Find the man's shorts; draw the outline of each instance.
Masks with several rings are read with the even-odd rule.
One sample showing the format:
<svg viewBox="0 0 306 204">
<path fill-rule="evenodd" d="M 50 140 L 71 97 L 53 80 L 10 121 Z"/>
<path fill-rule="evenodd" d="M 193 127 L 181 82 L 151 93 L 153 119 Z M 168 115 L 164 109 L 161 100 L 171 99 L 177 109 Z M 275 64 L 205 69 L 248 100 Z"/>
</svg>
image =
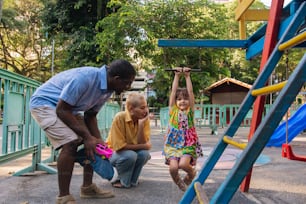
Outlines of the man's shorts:
<svg viewBox="0 0 306 204">
<path fill-rule="evenodd" d="M 54 108 L 43 106 L 45 107 L 40 107 L 32 109 L 31 112 L 32 116 L 39 125 L 45 132 L 49 140 L 54 148 L 57 149 L 61 148 L 63 145 L 68 143 L 72 141 L 78 140 L 81 142 L 82 139 L 57 116 L 56 111 Z M 80 125 L 84 125 L 84 122 L 83 117 L 77 117 L 76 115 L 76 117 L 80 123 Z"/>
</svg>

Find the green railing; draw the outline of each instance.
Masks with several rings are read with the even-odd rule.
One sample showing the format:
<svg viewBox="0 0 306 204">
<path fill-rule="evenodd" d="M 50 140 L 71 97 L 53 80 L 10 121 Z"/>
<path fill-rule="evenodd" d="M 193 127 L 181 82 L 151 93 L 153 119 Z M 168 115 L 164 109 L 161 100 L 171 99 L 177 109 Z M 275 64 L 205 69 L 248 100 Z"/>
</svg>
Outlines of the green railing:
<svg viewBox="0 0 306 204">
<path fill-rule="evenodd" d="M 120 106 L 116 103 L 106 103 L 102 108 L 99 113 L 97 117 L 98 122 L 98 126 L 99 128 L 103 139 L 105 140 L 107 136 L 112 123 L 114 117 L 116 113 L 120 111 Z"/>
<path fill-rule="evenodd" d="M 52 162 L 56 160 L 57 152 L 53 150 L 51 146 L 48 147 L 48 141 L 44 133 L 32 117 L 29 110 L 29 105 L 30 97 L 41 83 L 37 81 L 29 79 L 21 75 L 16 74 L 0 68 L 0 76 L 1 92 L 0 97 L 1 109 L 2 133 L 0 136 L 0 165 L 4 165 L 6 163 L 25 156 L 32 154 L 32 165 L 13 174 L 16 176 L 29 172 L 33 172 L 39 170 L 46 171 L 49 173 L 57 173 L 57 171 L 45 164 L 48 162 Z M 105 138 L 111 125 L 112 120 L 114 116 L 120 109 L 119 105 L 110 103 L 106 103 L 99 113 L 98 116 L 98 126 L 104 138 Z M 50 157 L 43 161 L 41 157 L 43 148 L 51 148 Z"/>
<path fill-rule="evenodd" d="M 198 103 L 195 107 L 195 114 L 194 112 L 195 122 L 196 126 L 200 128 L 203 127 L 207 127 L 211 128 L 213 134 L 218 134 L 217 129 L 220 128 L 228 127 L 233 119 L 235 115 L 238 111 L 240 104 L 228 104 L 222 105 L 212 104 L 198 105 Z M 163 131 L 167 128 L 169 116 L 168 107 L 164 107 L 160 109 L 160 120 L 161 130 Z M 249 127 L 251 123 L 252 115 L 252 110 L 249 111 L 246 116 L 240 125 L 242 127 Z M 290 109 L 290 114 L 293 114 L 299 107 L 299 105 L 292 105 Z M 263 118 L 265 115 L 267 113 L 271 105 L 265 105 L 265 109 L 263 113 Z"/>
</svg>

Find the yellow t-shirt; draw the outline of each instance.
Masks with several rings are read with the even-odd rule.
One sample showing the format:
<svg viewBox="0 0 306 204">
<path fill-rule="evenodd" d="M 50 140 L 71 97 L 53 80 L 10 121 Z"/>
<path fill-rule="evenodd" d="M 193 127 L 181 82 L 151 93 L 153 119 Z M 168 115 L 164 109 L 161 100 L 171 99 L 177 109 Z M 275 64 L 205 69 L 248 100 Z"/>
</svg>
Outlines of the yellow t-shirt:
<svg viewBox="0 0 306 204">
<path fill-rule="evenodd" d="M 115 151 L 117 151 L 121 149 L 128 144 L 138 144 L 137 141 L 138 123 L 134 124 L 134 123 L 128 111 L 123 111 L 118 113 L 117 113 L 113 120 L 112 125 L 109 132 L 108 137 L 106 141 L 109 147 L 113 149 Z M 144 127 L 144 135 L 147 143 L 150 139 L 150 122 L 148 118 L 145 122 Z"/>
</svg>

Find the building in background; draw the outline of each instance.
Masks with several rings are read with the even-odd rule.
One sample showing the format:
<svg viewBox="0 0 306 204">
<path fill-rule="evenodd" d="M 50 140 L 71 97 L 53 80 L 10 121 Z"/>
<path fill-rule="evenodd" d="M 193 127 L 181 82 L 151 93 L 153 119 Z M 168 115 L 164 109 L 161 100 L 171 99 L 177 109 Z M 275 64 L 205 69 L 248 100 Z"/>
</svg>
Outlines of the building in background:
<svg viewBox="0 0 306 204">
<path fill-rule="evenodd" d="M 122 93 L 121 96 L 121 108 L 123 111 L 125 107 L 125 103 L 127 95 L 132 92 L 137 92 L 142 94 L 146 96 L 146 98 L 148 98 L 147 83 L 148 79 L 147 72 L 143 71 L 139 71 L 136 76 L 134 81 L 131 86 L 131 89 L 127 91 Z"/>
</svg>

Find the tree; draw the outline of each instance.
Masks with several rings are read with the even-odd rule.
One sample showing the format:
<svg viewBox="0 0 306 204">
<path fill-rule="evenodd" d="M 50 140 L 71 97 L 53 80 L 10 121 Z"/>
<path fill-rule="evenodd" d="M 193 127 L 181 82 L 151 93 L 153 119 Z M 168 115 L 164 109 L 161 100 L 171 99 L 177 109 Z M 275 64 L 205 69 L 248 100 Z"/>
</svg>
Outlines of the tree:
<svg viewBox="0 0 306 204">
<path fill-rule="evenodd" d="M 2 8 L 3 0 L 0 0 L 0 20 L 1 22 L 2 14 Z"/>
<path fill-rule="evenodd" d="M 74 0 L 70 1 L 60 0 L 51 1 L 45 0 L 43 2 L 45 6 L 44 14 L 42 17 L 44 24 L 44 30 L 48 33 L 51 38 L 57 38 L 57 44 L 60 44 L 61 55 L 66 58 L 61 58 L 61 65 L 62 69 L 67 69 L 73 67 L 88 65 L 100 65 L 102 62 L 98 58 L 97 46 L 94 39 L 97 32 L 95 28 L 97 21 L 108 15 L 111 10 L 106 7 L 109 0 Z"/>
<path fill-rule="evenodd" d="M 0 37 L 1 48 L 0 57 L 0 61 L 1 67 L 25 76 L 42 80 L 45 72 L 43 68 L 47 66 L 48 60 L 42 56 L 43 47 L 43 43 L 40 32 L 41 22 L 39 17 L 42 6 L 35 0 L 22 0 L 15 1 L 9 0 L 4 2 L 3 7 L 3 15 L 1 20 Z"/>
<path fill-rule="evenodd" d="M 193 79 L 195 92 L 200 98 L 200 90 L 205 87 L 220 74 L 227 74 L 228 71 L 222 67 L 222 57 L 227 50 L 215 49 L 177 48 L 159 48 L 156 41 L 161 38 L 172 39 L 170 38 L 189 39 L 215 39 L 222 38 L 225 29 L 222 30 L 218 25 L 221 19 L 225 22 L 224 16 L 220 10 L 225 9 L 220 6 L 211 3 L 207 1 L 199 0 L 190 2 L 182 0 L 172 1 L 154 0 L 156 1 L 129 1 L 124 4 L 120 4 L 120 8 L 114 13 L 107 16 L 97 23 L 97 28 L 100 32 L 97 34 L 96 39 L 100 52 L 99 59 L 111 59 L 122 57 L 129 58 L 137 62 L 137 67 L 149 70 L 153 68 L 156 75 L 152 85 L 153 88 L 157 90 L 157 101 L 162 104 L 167 104 L 169 89 L 172 81 L 171 74 L 165 72 L 163 68 L 170 68 L 175 66 L 184 65 L 196 69 L 200 68 L 203 72 L 198 75 L 193 75 Z"/>
</svg>

